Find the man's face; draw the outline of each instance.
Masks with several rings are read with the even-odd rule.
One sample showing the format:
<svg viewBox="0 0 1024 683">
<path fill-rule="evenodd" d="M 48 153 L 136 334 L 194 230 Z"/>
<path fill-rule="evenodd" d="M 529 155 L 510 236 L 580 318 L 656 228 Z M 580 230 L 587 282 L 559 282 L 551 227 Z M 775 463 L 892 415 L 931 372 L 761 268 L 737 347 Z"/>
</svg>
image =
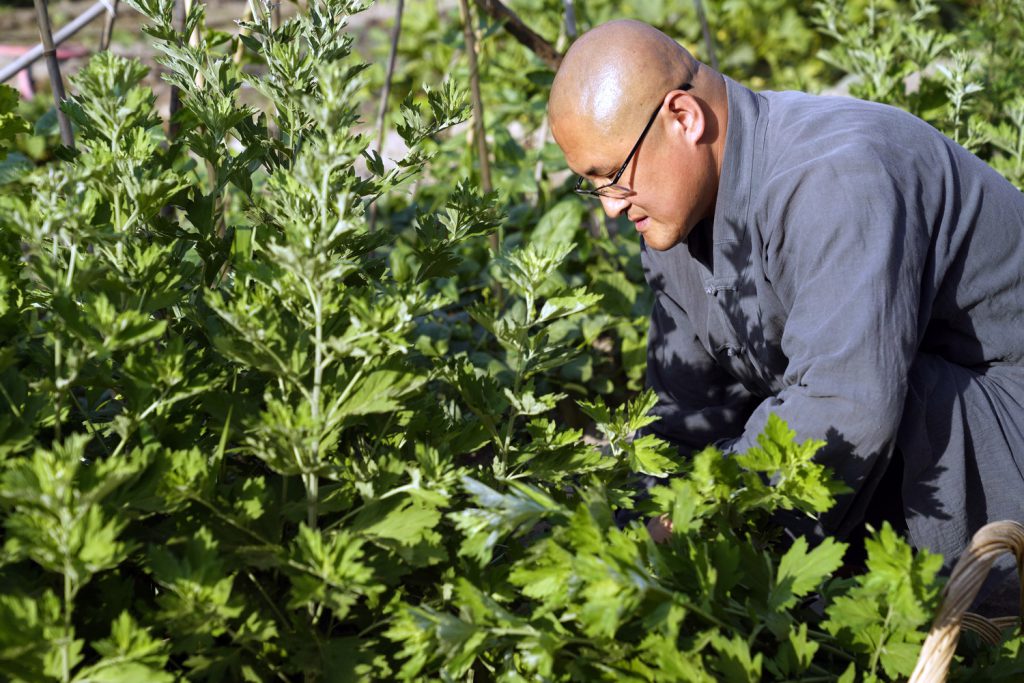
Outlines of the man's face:
<svg viewBox="0 0 1024 683">
<path fill-rule="evenodd" d="M 715 193 L 710 187 L 709 157 L 696 145 L 688 144 L 683 124 L 663 108 L 656 116 L 653 124 L 616 184 L 633 192 L 624 198 L 601 197 L 600 201 L 607 215 L 613 218 L 625 214 L 651 249 L 665 250 L 684 240 L 696 223 L 711 212 L 709 197 Z M 644 123 L 640 121 L 621 137 L 595 135 L 579 124 L 552 121 L 552 130 L 571 168 L 597 187 L 608 184 L 622 165 L 636 139 Z"/>
</svg>

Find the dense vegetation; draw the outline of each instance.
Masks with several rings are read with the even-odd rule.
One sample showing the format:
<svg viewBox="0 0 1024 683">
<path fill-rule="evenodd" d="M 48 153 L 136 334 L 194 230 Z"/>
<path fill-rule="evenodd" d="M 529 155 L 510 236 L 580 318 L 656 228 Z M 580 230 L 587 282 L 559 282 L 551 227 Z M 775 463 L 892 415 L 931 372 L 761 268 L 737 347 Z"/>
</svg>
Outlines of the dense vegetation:
<svg viewBox="0 0 1024 683">
<path fill-rule="evenodd" d="M 279 26 L 258 6 L 235 61 L 239 38 L 203 30 L 203 4 L 197 3 L 181 32 L 172 27 L 170 0 L 132 0 L 182 102 L 170 135 L 139 63 L 103 52 L 72 78 L 65 109 L 75 125 L 76 149 L 55 147 L 51 114 L 0 93 L 0 454 L 4 544 L 0 561 L 0 671 L 5 679 L 74 681 L 471 679 L 530 680 L 893 680 L 909 675 L 939 597 L 941 557 L 915 552 L 887 526 L 868 540 L 866 572 L 852 573 L 840 542 L 779 544 L 770 520 L 778 513 L 820 515 L 843 489 L 812 458 L 816 448 L 773 419 L 756 450 L 726 459 L 713 448 L 686 459 L 642 430 L 653 398 L 642 390 L 646 309 L 636 241 L 570 194 L 542 118 L 551 70 L 484 17 L 475 16 L 494 191 L 479 190 L 479 161 L 466 126 L 468 77 L 460 19 L 426 3 L 408 3 L 391 120 L 408 149 L 399 161 L 382 159 L 362 129 L 385 74 L 365 64 L 388 50 L 383 39 L 358 56 L 344 20 L 359 7 L 351 0 L 311 0 L 309 10 Z M 854 94 L 907 107 L 976 151 L 1019 186 L 1024 182 L 1024 110 L 1020 3 L 820 2 L 706 2 L 725 72 L 756 87 L 822 88 L 842 80 Z M 579 30 L 621 14 L 652 21 L 701 53 L 700 26 L 689 3 L 595 1 L 576 7 Z M 996 647 L 968 639 L 953 674 L 961 680 L 1018 680 L 1024 673 L 1019 635 Z M 559 48 L 568 41 L 562 1 L 526 0 L 511 4 Z M 653 544 L 642 523 L 658 513 L 671 516 L 675 530 L 666 544 Z M 672 474 L 641 497 L 640 478 Z"/>
</svg>

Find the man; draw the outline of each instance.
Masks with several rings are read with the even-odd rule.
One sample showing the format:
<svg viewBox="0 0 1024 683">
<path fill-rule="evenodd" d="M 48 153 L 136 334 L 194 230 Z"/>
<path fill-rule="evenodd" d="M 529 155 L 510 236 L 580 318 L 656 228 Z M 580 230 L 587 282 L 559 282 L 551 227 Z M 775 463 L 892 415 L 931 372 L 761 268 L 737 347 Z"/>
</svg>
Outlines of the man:
<svg viewBox="0 0 1024 683">
<path fill-rule="evenodd" d="M 645 277 L 657 296 L 649 327 L 648 382 L 659 394 L 657 433 L 682 447 L 695 450 L 713 442 L 732 452 L 752 446 L 771 412 L 780 416 L 802 437 L 828 441 L 818 457 L 853 489 L 824 520 L 826 530 L 845 538 L 888 501 L 897 500 L 892 521 L 905 524 L 911 541 L 955 560 L 978 527 L 999 519 L 1024 520 L 1024 196 L 991 168 L 915 117 L 890 107 L 851 99 L 751 91 L 700 63 L 668 36 L 639 21 L 614 21 L 589 31 L 570 48 L 554 81 L 549 104 L 550 127 L 572 170 L 581 175 L 578 191 L 596 195 L 609 217 L 628 216 L 642 239 Z M 887 471 L 897 494 L 872 497 Z"/>
</svg>

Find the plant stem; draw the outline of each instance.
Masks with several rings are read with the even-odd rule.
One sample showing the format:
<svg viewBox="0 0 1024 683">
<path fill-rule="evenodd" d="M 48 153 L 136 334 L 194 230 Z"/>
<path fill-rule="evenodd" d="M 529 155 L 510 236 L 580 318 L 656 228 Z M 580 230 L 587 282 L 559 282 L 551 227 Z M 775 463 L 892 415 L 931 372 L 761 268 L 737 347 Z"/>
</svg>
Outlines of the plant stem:
<svg viewBox="0 0 1024 683">
<path fill-rule="evenodd" d="M 315 321 L 314 340 L 314 373 L 313 386 L 310 404 L 313 427 L 315 431 L 312 451 L 311 465 L 318 466 L 320 459 L 320 430 L 321 396 L 324 364 L 323 353 L 323 301 L 321 295 L 315 291 L 308 279 L 306 283 L 314 310 Z M 318 478 L 315 472 L 308 472 L 304 476 L 307 494 L 307 524 L 312 529 L 317 529 L 318 505 Z"/>
<path fill-rule="evenodd" d="M 306 489 L 307 499 L 307 525 L 312 529 L 316 529 L 318 520 L 318 476 L 314 473 L 307 473 L 303 475 L 303 482 Z"/>
<path fill-rule="evenodd" d="M 72 603 L 74 596 L 73 586 L 70 574 L 70 561 L 65 557 L 64 586 L 63 619 L 63 635 L 61 641 L 61 653 L 62 679 L 63 683 L 67 683 L 71 680 L 70 669 L 70 651 L 72 639 Z"/>
<path fill-rule="evenodd" d="M 178 124 L 174 121 L 175 116 L 181 107 L 181 101 L 179 88 L 172 84 L 170 93 L 168 138 L 172 141 L 176 139 L 178 134 L 179 128 Z M 185 4 L 186 0 L 174 0 L 174 5 L 172 19 L 172 26 L 175 32 L 181 34 L 184 32 L 186 20 L 186 8 Z"/>
<path fill-rule="evenodd" d="M 271 610 L 275 615 L 283 628 L 288 628 L 291 624 L 271 598 L 261 584 L 255 577 L 252 572 L 247 570 L 245 573 L 261 595 L 265 599 Z"/>
<path fill-rule="evenodd" d="M 98 433 L 95 426 L 92 423 L 87 413 L 78 400 L 69 386 L 68 390 L 72 403 L 78 410 L 82 416 L 88 432 L 95 440 L 99 442 L 109 457 L 111 452 L 107 444 Z"/>
<path fill-rule="evenodd" d="M 822 650 L 830 653 L 848 661 L 855 661 L 855 658 L 849 653 L 829 643 L 836 641 L 829 633 L 808 628 L 808 635 L 813 636 Z"/>
<path fill-rule="evenodd" d="M 198 24 L 189 37 L 188 41 L 189 47 L 198 48 L 200 41 L 200 26 Z M 204 87 L 205 83 L 205 78 L 201 70 L 198 69 L 194 80 L 196 87 L 200 89 Z M 185 10 L 186 16 L 191 10 L 194 4 L 202 0 L 185 0 Z"/>
<path fill-rule="evenodd" d="M 70 122 L 61 107 L 66 97 L 47 9 L 46 0 L 34 0 L 38 26 L 51 83 L 52 92 L 60 129 L 62 144 L 70 148 L 74 149 L 74 141 Z"/>
<path fill-rule="evenodd" d="M 385 133 L 385 120 L 388 104 L 397 58 L 397 52 L 401 31 L 404 4 L 404 0 L 398 0 L 396 10 L 386 75 L 377 116 L 377 153 L 383 157 Z M 378 206 L 375 200 L 370 206 L 369 229 L 372 233 L 375 230 Z"/>
<path fill-rule="evenodd" d="M 56 390 L 54 394 L 54 415 L 55 423 L 54 428 L 56 440 L 61 440 L 62 436 L 61 422 L 62 404 L 61 398 L 62 394 L 61 390 L 62 356 L 62 337 L 58 335 L 55 339 L 54 344 L 54 385 Z"/>
</svg>

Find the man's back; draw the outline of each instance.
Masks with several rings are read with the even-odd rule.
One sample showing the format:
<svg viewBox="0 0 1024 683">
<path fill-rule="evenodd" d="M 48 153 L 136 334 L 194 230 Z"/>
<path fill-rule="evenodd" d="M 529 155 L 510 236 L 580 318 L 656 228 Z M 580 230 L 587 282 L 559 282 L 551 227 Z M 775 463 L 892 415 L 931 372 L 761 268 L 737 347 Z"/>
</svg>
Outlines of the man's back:
<svg viewBox="0 0 1024 683">
<path fill-rule="evenodd" d="M 828 98 L 789 93 L 761 93 L 768 105 L 770 120 L 765 137 L 765 148 L 785 151 L 765 160 L 761 192 L 765 213 L 755 219 L 768 241 L 784 221 L 786 207 L 779 205 L 795 194 L 811 174 L 831 176 L 833 185 L 865 182 L 819 198 L 821 230 L 830 231 L 829 223 L 855 208 L 835 201 L 838 196 L 873 204 L 891 215 L 905 214 L 904 228 L 921 230 L 928 241 L 922 273 L 918 323 L 920 351 L 932 353 L 958 365 L 984 372 L 993 366 L 1024 366 L 1024 291 L 1024 195 L 982 161 L 917 118 L 892 107 L 846 98 Z M 875 245 L 865 244 L 866 259 Z M 885 203 L 890 196 L 900 200 L 894 204 Z"/>
</svg>

